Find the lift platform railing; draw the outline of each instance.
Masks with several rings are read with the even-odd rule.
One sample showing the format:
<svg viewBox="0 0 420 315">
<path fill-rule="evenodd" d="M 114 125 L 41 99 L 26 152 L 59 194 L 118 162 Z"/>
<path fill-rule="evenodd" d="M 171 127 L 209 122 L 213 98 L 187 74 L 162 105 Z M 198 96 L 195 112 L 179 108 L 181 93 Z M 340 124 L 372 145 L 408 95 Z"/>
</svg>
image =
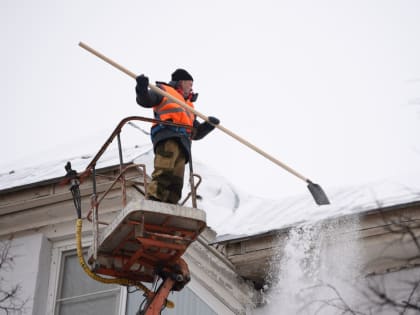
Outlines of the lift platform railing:
<svg viewBox="0 0 420 315">
<path fill-rule="evenodd" d="M 123 118 L 93 158 L 86 168 L 78 177 L 81 181 L 90 176 L 92 179 L 92 187 L 91 206 L 86 218 L 92 223 L 93 239 L 94 248 L 95 250 L 97 244 L 99 224 L 105 225 L 109 224 L 99 220 L 99 207 L 101 203 L 118 182 L 121 188 L 121 195 L 122 207 L 125 207 L 127 203 L 127 182 L 126 173 L 132 169 L 139 171 L 139 174 L 143 175 L 143 182 L 139 184 L 145 187 L 143 191 L 135 184 L 131 185 L 137 190 L 145 196 L 147 196 L 147 179 L 146 168 L 144 164 L 126 163 L 124 161 L 121 138 L 121 133 L 124 126 L 131 121 L 142 121 L 156 124 L 160 124 L 191 129 L 191 126 L 139 116 L 132 116 Z M 97 174 L 96 166 L 98 162 L 115 138 L 117 138 L 119 159 L 119 172 L 116 177 L 112 179 L 110 186 L 99 196 L 97 186 L 97 178 L 102 175 Z M 192 173 L 192 167 L 190 167 L 190 185 L 191 190 L 181 204 L 184 205 L 191 197 L 193 207 L 197 208 L 196 195 L 196 191 L 201 182 L 201 176 Z M 194 177 L 198 178 L 197 184 L 194 184 Z M 97 251 L 93 250 L 96 256 Z"/>
</svg>

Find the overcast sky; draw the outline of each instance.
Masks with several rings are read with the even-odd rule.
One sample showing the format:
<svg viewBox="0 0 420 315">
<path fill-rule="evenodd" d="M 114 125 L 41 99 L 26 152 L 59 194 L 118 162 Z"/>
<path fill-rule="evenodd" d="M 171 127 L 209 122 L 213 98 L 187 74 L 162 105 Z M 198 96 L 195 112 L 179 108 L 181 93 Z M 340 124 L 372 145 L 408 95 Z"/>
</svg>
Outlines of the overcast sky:
<svg viewBox="0 0 420 315">
<path fill-rule="evenodd" d="M 1 68 L 0 90 L 2 149 L 0 173 L 25 166 L 97 151 L 121 119 L 131 115 L 152 117 L 151 111 L 138 106 L 135 101 L 135 81 L 77 46 L 81 40 L 136 73 L 145 73 L 154 81 L 168 81 L 172 72 L 179 67 L 187 69 L 194 77 L 194 88 L 200 95 L 195 108 L 204 114 L 218 117 L 223 125 L 322 186 L 326 192 L 330 189 L 420 170 L 420 2 L 403 0 L 309 1 L 228 1 L 224 0 L 202 1 L 187 0 L 181 1 L 57 1 L 1 0 L 0 4 Z M 303 182 L 218 130 L 193 145 L 193 157 L 207 164 L 238 187 L 262 196 L 276 199 L 288 194 L 307 193 Z M 131 137 L 125 144 L 148 142 L 147 138 L 138 131 L 138 139 Z"/>
</svg>

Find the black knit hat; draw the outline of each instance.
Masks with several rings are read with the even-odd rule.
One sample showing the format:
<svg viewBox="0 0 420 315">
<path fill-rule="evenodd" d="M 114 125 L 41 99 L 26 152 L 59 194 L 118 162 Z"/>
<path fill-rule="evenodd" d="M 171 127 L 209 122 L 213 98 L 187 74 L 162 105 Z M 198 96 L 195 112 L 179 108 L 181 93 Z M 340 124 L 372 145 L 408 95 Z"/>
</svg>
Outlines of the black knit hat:
<svg viewBox="0 0 420 315">
<path fill-rule="evenodd" d="M 189 80 L 193 81 L 193 78 L 186 70 L 182 69 L 176 69 L 172 74 L 171 79 L 172 81 Z"/>
</svg>

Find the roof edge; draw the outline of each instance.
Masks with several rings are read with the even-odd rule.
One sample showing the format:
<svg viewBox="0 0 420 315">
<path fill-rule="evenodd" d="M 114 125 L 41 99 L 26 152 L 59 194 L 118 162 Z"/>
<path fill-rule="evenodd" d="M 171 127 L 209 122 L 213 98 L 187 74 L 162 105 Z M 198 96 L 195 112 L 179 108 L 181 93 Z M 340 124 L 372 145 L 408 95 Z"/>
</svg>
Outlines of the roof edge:
<svg viewBox="0 0 420 315">
<path fill-rule="evenodd" d="M 44 186 L 54 184 L 56 184 L 62 181 L 65 177 L 65 175 L 62 176 L 53 178 L 31 183 L 18 186 L 11 187 L 1 190 L 0 191 L 0 195 L 4 195 L 9 193 L 37 187 L 40 186 Z M 120 164 L 117 164 L 113 165 L 97 169 L 98 172 L 107 172 L 116 169 L 120 167 Z M 125 163 L 122 165 L 126 165 L 131 163 Z"/>
<path fill-rule="evenodd" d="M 232 235 L 232 238 L 228 238 L 226 234 L 217 237 L 213 242 L 209 243 L 209 245 L 224 245 L 230 243 L 236 243 L 246 241 L 257 238 L 260 238 L 286 232 L 293 227 L 300 224 L 307 222 L 308 221 L 300 221 L 293 224 L 284 226 L 280 228 L 256 233 L 247 235 L 242 234 L 238 235 Z M 342 219 L 361 215 L 365 216 L 370 215 L 377 214 L 381 212 L 386 212 L 403 208 L 420 206 L 420 200 L 416 201 L 408 202 L 400 204 L 396 204 L 384 207 L 376 208 L 372 208 L 361 212 L 342 215 L 338 216 L 338 215 L 327 218 L 319 221 L 324 221 L 333 220 L 338 218 Z"/>
</svg>

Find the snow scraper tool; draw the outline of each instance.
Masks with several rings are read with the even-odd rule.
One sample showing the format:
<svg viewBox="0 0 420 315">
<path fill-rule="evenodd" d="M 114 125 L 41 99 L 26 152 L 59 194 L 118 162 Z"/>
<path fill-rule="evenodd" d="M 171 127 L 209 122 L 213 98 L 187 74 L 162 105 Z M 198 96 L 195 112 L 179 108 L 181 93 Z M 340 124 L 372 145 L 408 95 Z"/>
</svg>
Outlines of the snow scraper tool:
<svg viewBox="0 0 420 315">
<path fill-rule="evenodd" d="M 214 126 L 215 127 L 242 143 L 271 161 L 302 180 L 306 183 L 311 194 L 318 205 L 325 205 L 330 203 L 327 196 L 323 190 L 319 185 L 314 183 L 307 178 L 285 164 L 267 153 L 219 124 Z M 166 97 L 197 116 L 211 124 L 211 123 L 207 117 L 185 103 L 173 97 L 173 96 L 152 84 L 148 84 L 150 89 L 159 94 Z M 80 41 L 79 46 L 128 75 L 129 76 L 135 79 L 137 75 L 90 47 Z"/>
</svg>

